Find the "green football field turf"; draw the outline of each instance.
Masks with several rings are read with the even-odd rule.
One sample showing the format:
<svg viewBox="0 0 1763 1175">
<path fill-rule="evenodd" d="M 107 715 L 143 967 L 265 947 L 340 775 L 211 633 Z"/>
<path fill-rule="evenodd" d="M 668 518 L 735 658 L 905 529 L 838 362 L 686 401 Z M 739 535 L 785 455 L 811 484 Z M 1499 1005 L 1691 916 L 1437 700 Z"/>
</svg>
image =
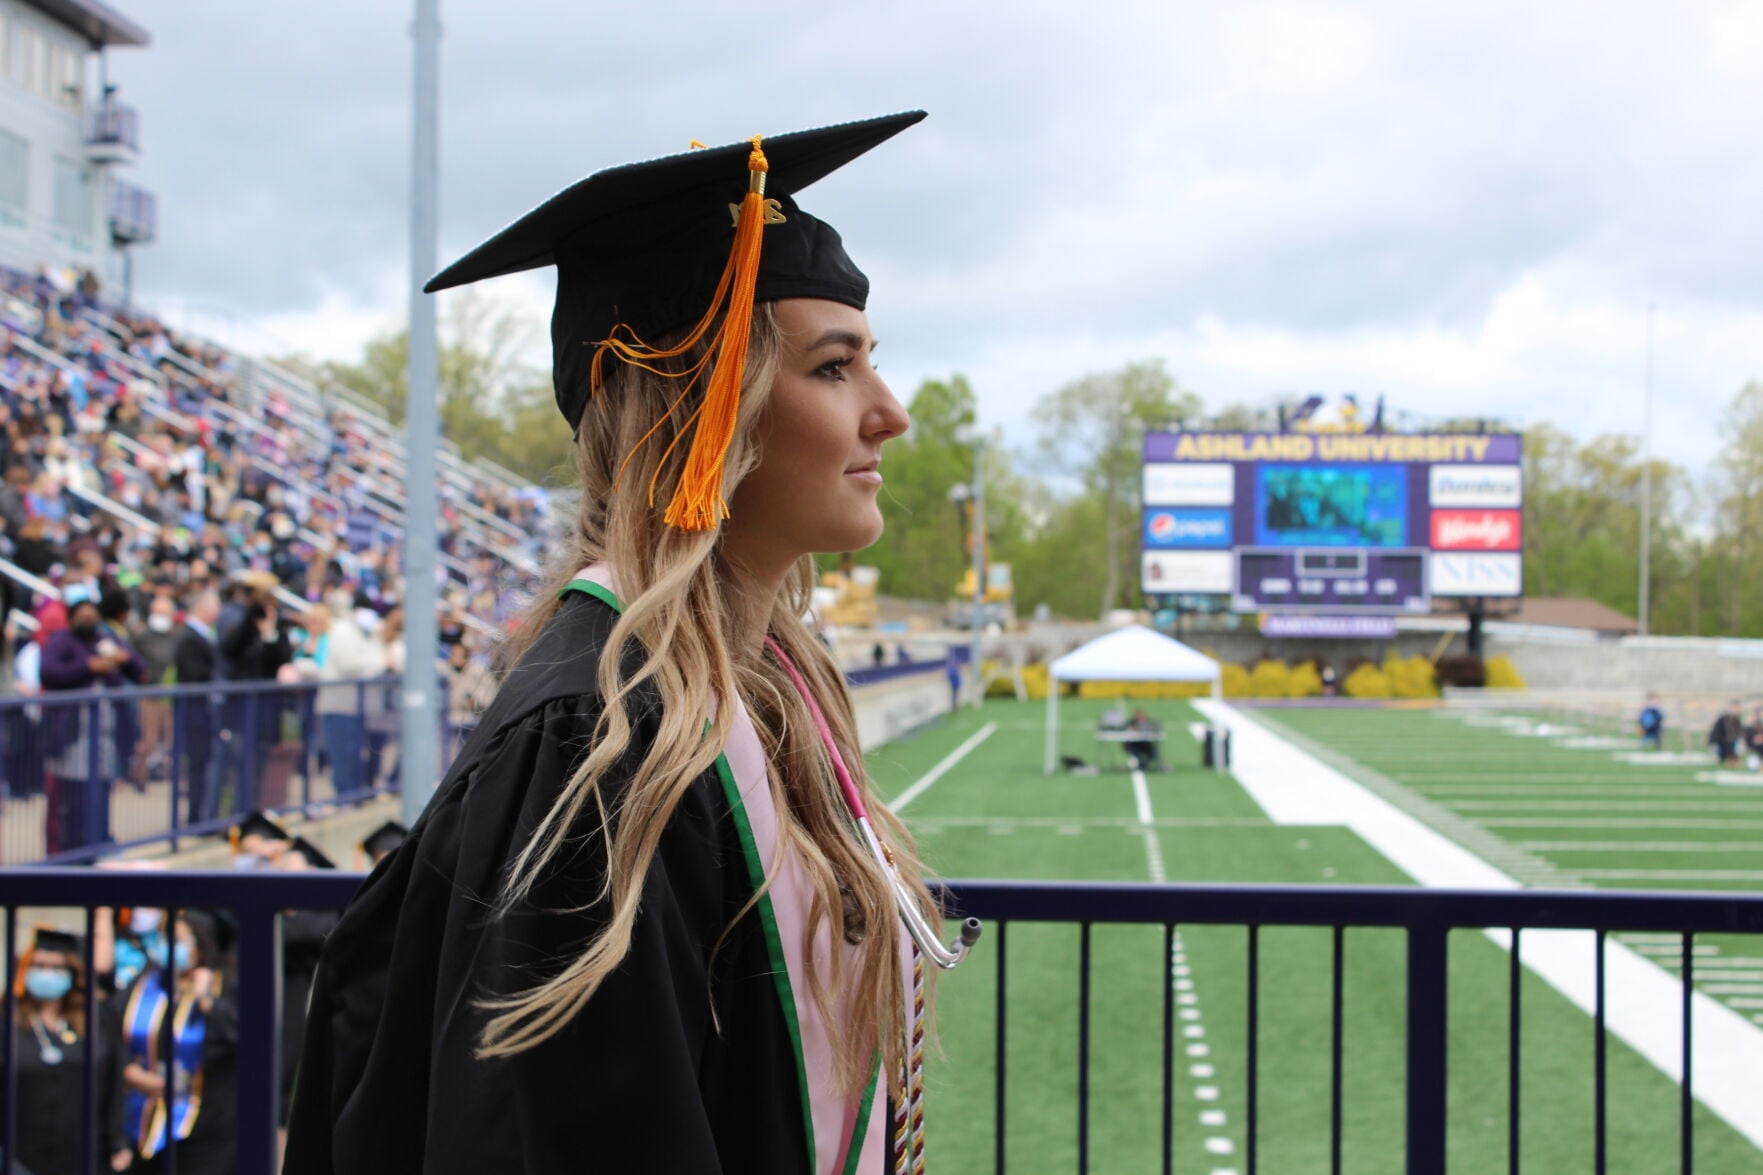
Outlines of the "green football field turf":
<svg viewBox="0 0 1763 1175">
<path fill-rule="evenodd" d="M 1161 1171 L 1163 982 L 1174 983 L 1178 1005 L 1174 1109 L 1175 1171 L 1244 1172 L 1246 934 L 1241 928 L 1182 927 L 1175 960 L 1166 956 L 1163 927 L 1096 927 L 1092 932 L 1090 1172 Z M 872 752 L 867 765 L 879 794 L 897 797 L 987 723 L 997 729 L 902 811 L 932 869 L 944 876 L 1150 881 L 1151 849 L 1137 819 L 1132 783 L 1117 754 L 1099 775 L 1041 775 L 1044 706 L 993 701 Z M 1183 703 L 1151 703 L 1168 730 L 1170 770 L 1148 776 L 1156 849 L 1170 881 L 1404 884 L 1407 879 L 1353 833 L 1341 828 L 1273 825 L 1234 781 L 1202 769 L 1185 725 L 1198 717 Z M 1006 1153 L 1010 1172 L 1078 1171 L 1079 929 L 1069 926 L 1014 924 L 1007 928 Z M 1486 782 L 1566 786 L 1554 776 L 1587 775 L 1586 790 L 1567 796 L 1613 804 L 1626 797 L 1605 792 L 1661 779 L 1662 767 L 1618 770 L 1609 750 L 1569 755 L 1546 740 L 1476 727 L 1423 710 L 1281 711 L 1277 719 L 1336 766 L 1381 774 L 1382 787 L 1411 787 L 1404 772 L 1499 777 Z M 1273 1173 L 1329 1171 L 1332 932 L 1325 929 L 1271 928 L 1261 931 L 1259 1170 Z M 1402 1171 L 1405 944 L 1399 931 L 1345 932 L 1341 1170 L 1359 1175 Z M 1507 954 L 1478 933 L 1460 932 L 1451 943 L 1450 1153 L 1453 1172 L 1507 1171 Z M 929 1161 L 936 1171 L 992 1171 L 994 1160 L 994 1022 L 999 936 L 992 927 L 971 960 L 940 985 L 939 1056 L 930 1068 Z M 1593 1170 L 1592 1021 L 1528 971 L 1523 978 L 1522 1169 L 1546 1174 Z M 1608 1132 L 1610 1172 L 1676 1171 L 1678 1087 L 1612 1037 L 1609 1043 Z M 1763 1155 L 1698 1105 L 1695 1120 L 1696 1171 L 1763 1174 Z M 1574 869 L 1635 869 L 1637 857 L 1608 847 L 1585 853 L 1527 848 L 1548 877 Z M 1062 703 L 1061 752 L 1096 761 L 1090 731 L 1105 702 Z M 1494 826 L 1509 843 L 1570 840 L 1555 826 Z M 1462 819 L 1497 810 L 1451 806 Z M 1516 807 L 1520 819 L 1556 811 Z M 1442 802 L 1460 793 L 1417 793 Z M 1586 836 L 1607 845 L 1617 832 Z"/>
</svg>

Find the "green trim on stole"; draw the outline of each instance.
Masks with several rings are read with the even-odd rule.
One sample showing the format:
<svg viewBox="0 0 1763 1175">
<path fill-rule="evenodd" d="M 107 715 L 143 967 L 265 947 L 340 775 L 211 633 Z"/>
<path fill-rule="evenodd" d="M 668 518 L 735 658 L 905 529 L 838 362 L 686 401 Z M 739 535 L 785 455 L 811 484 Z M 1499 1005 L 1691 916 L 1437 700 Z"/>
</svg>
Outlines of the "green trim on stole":
<svg viewBox="0 0 1763 1175">
<path fill-rule="evenodd" d="M 861 1160 L 863 1144 L 867 1133 L 869 1120 L 875 1100 L 882 1054 L 877 1050 L 872 1061 L 872 1072 L 861 1100 L 847 1151 L 847 1160 L 841 1175 L 856 1175 Z"/>
<path fill-rule="evenodd" d="M 779 931 L 769 893 L 760 891 L 766 881 L 765 871 L 739 789 L 725 755 L 719 754 L 715 764 L 740 840 L 750 882 L 759 894 L 756 906 L 761 922 L 773 971 L 774 985 L 795 1054 L 810 1172 L 818 1170 L 812 1104 L 801 1038 L 801 1029 Z M 609 588 L 592 580 L 575 579 L 565 586 L 559 596 L 575 591 L 592 596 L 622 615 L 622 604 Z M 853 1156 L 860 1147 L 867 1120 L 870 1097 L 860 1112 L 859 1128 L 853 1139 Z"/>
</svg>

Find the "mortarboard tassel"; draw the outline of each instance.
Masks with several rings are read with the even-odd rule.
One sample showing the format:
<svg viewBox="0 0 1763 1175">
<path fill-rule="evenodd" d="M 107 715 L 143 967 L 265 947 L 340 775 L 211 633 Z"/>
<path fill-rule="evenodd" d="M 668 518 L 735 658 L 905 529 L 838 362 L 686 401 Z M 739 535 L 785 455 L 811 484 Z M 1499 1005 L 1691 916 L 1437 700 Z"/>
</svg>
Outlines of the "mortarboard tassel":
<svg viewBox="0 0 1763 1175">
<path fill-rule="evenodd" d="M 697 424 L 678 485 L 663 518 L 670 526 L 689 531 L 713 530 L 730 512 L 720 493 L 726 453 L 737 419 L 748 351 L 764 225 L 784 220 L 776 202 L 764 196 L 768 164 L 756 135 L 749 158 L 749 189 L 738 206 L 730 205 L 735 218 L 735 239 L 707 313 L 676 347 L 653 349 L 622 325 L 595 347 L 590 388 L 597 394 L 602 386 L 602 358 L 609 352 L 619 359 L 658 374 L 688 378 L 686 389 L 668 410 L 673 411 L 710 366 L 703 402 L 692 412 Z M 687 353 L 705 337 L 720 312 L 723 320 L 704 358 L 684 372 L 662 372 L 653 363 Z M 639 448 L 660 426 L 660 420 L 639 443 Z M 617 336 L 620 329 L 631 335 L 628 341 Z M 654 482 L 649 489 L 653 503 Z"/>
</svg>

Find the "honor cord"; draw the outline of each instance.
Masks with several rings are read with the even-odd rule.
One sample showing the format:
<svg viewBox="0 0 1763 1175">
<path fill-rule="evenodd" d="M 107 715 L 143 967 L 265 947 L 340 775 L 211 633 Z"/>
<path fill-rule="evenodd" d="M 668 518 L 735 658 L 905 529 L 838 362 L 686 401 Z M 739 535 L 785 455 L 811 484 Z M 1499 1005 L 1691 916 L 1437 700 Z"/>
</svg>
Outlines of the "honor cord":
<svg viewBox="0 0 1763 1175">
<path fill-rule="evenodd" d="M 895 1106 L 894 1175 L 925 1175 L 923 1058 L 925 1026 L 924 967 L 922 952 L 914 939 L 912 954 L 912 996 L 905 1054 L 905 1071 L 901 1076 L 902 1093 Z M 887 872 L 896 889 L 896 902 L 910 900 L 910 894 L 901 892 L 897 870 L 883 848 L 869 820 L 861 794 L 843 760 L 824 715 L 796 666 L 774 638 L 767 636 L 767 643 L 810 711 L 849 808 L 875 859 Z"/>
</svg>

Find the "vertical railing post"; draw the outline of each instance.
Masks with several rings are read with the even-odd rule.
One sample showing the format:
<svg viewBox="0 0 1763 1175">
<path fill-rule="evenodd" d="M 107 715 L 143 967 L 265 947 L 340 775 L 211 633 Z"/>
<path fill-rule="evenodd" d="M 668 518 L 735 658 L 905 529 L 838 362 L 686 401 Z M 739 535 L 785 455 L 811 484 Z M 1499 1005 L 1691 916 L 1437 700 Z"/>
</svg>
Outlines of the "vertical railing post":
<svg viewBox="0 0 1763 1175">
<path fill-rule="evenodd" d="M 1446 1166 L 1447 928 L 1438 923 L 1425 922 L 1409 927 L 1407 959 L 1407 1002 L 1406 1175 L 1445 1175 Z"/>
<path fill-rule="evenodd" d="M 315 760 L 312 748 L 317 741 L 317 727 L 319 721 L 316 710 L 316 688 L 304 688 L 299 693 L 301 741 L 302 810 L 310 815 L 312 800 L 312 777 Z"/>
<path fill-rule="evenodd" d="M 185 740 L 185 728 L 188 716 L 184 697 L 180 694 L 169 699 L 171 731 L 168 772 L 169 810 L 169 846 L 172 852 L 177 852 L 179 847 L 178 830 L 180 826 L 179 806 L 183 751 Z"/>
<path fill-rule="evenodd" d="M 233 798 L 234 814 L 241 816 L 259 808 L 257 801 L 261 781 L 258 777 L 258 692 L 253 690 L 245 694 L 243 711 L 244 717 L 243 744 L 238 775 L 239 794 Z"/>
<path fill-rule="evenodd" d="M 282 979 L 281 948 L 277 909 L 265 904 L 239 908 L 238 985 L 240 1038 L 238 1055 L 256 1060 L 237 1069 L 237 1169 L 240 1175 L 271 1175 L 276 1170 L 280 1064 L 279 1031 Z"/>
<path fill-rule="evenodd" d="M 82 800 L 81 805 L 84 827 L 80 833 L 83 839 L 82 847 L 96 847 L 99 843 L 98 831 L 100 826 L 98 808 L 100 787 L 99 782 L 102 748 L 102 710 L 100 701 L 91 701 L 86 704 L 88 730 L 86 774 L 82 786 Z"/>
<path fill-rule="evenodd" d="M 4 1022 L 0 1026 L 0 1038 L 4 1043 L 4 1122 L 0 1131 L 0 1175 L 13 1175 L 17 1135 L 17 1021 L 15 985 L 9 981 L 0 984 L 0 1002 L 3 1006 Z M 5 929 L 3 951 L 6 977 L 16 974 L 17 907 L 8 905 L 5 910 Z"/>
<path fill-rule="evenodd" d="M 99 1136 L 97 1035 L 96 1026 L 100 1024 L 97 1005 L 96 962 L 96 910 L 88 906 L 85 911 L 85 930 L 81 961 L 85 978 L 80 999 L 86 1030 L 80 1045 L 84 1069 L 81 1084 L 81 1132 L 80 1147 L 82 1172 L 100 1170 L 98 1143 Z M 107 1167 L 109 1157 L 106 1153 L 103 1157 Z"/>
<path fill-rule="evenodd" d="M 1087 1175 L 1089 1168 L 1088 1142 L 1089 1136 L 1089 1113 L 1091 1005 L 1091 947 L 1092 925 L 1088 920 L 1080 923 L 1080 971 L 1079 1066 L 1078 1175 Z"/>
<path fill-rule="evenodd" d="M 995 927 L 996 978 L 994 1064 L 994 1127 L 995 1175 L 1004 1175 L 1006 1168 L 1006 1090 L 1007 998 L 1006 941 L 1007 921 L 999 920 Z"/>
</svg>

